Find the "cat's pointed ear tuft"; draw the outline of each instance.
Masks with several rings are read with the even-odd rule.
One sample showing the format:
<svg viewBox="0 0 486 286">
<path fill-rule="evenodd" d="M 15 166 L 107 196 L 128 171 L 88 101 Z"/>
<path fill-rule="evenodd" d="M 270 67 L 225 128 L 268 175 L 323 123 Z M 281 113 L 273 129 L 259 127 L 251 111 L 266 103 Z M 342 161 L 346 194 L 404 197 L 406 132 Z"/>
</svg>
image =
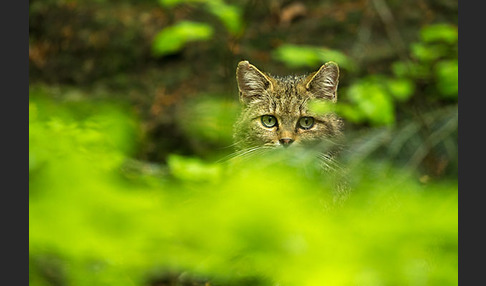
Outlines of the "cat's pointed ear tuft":
<svg viewBox="0 0 486 286">
<path fill-rule="evenodd" d="M 339 69 L 338 65 L 334 62 L 330 61 L 323 65 L 321 67 L 318 71 L 312 74 L 308 77 L 306 85 L 306 89 L 312 93 L 315 98 L 322 98 L 330 100 L 333 102 L 337 102 L 337 90 L 339 78 Z"/>
<path fill-rule="evenodd" d="M 256 98 L 262 95 L 267 90 L 274 89 L 270 78 L 247 61 L 240 61 L 237 67 L 236 74 L 237 82 L 239 90 L 240 99 L 243 103 L 247 103 Z"/>
</svg>

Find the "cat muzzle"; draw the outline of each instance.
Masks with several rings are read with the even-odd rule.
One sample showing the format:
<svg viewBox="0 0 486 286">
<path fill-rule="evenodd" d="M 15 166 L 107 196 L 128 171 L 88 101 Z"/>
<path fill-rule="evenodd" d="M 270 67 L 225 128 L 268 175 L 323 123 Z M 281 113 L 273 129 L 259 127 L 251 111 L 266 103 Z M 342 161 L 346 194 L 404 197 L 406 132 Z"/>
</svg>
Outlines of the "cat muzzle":
<svg viewBox="0 0 486 286">
<path fill-rule="evenodd" d="M 294 139 L 288 138 L 281 138 L 283 139 L 279 139 L 280 144 L 284 147 L 289 147 L 291 144 L 292 143 L 294 142 Z"/>
</svg>

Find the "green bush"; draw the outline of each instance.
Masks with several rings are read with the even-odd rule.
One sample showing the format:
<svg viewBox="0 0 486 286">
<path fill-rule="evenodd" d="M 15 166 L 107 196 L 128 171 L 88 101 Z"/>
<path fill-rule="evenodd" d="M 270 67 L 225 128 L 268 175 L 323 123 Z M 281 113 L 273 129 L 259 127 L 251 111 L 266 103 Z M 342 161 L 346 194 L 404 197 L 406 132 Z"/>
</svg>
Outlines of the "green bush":
<svg viewBox="0 0 486 286">
<path fill-rule="evenodd" d="M 142 167 L 138 175 L 124 169 L 134 142 L 134 120 L 124 111 L 102 103 L 75 110 L 67 104 L 55 104 L 31 98 L 29 109 L 29 279 L 31 285 L 148 285 L 150 280 L 173 272 L 186 273 L 215 285 L 457 285 L 457 181 L 421 184 L 413 172 L 391 168 L 387 164 L 367 162 L 349 170 L 348 182 L 353 191 L 347 198 L 336 200 L 335 188 L 336 178 L 322 173 L 307 153 L 273 152 L 247 159 L 238 157 L 228 162 L 215 163 L 178 155 L 169 157 L 166 174 L 154 176 Z"/>
</svg>

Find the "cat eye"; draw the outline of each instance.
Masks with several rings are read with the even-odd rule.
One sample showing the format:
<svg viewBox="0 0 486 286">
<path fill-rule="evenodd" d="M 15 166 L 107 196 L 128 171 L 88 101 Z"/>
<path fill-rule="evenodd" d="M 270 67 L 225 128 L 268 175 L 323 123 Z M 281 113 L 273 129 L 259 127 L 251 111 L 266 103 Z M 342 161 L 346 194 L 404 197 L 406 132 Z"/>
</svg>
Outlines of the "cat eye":
<svg viewBox="0 0 486 286">
<path fill-rule="evenodd" d="M 270 115 L 264 115 L 261 117 L 261 121 L 262 125 L 268 128 L 274 127 L 277 123 L 277 119 L 274 116 Z"/>
<path fill-rule="evenodd" d="M 310 129 L 314 124 L 314 118 L 310 117 L 301 117 L 298 123 L 300 128 L 305 129 Z"/>
</svg>

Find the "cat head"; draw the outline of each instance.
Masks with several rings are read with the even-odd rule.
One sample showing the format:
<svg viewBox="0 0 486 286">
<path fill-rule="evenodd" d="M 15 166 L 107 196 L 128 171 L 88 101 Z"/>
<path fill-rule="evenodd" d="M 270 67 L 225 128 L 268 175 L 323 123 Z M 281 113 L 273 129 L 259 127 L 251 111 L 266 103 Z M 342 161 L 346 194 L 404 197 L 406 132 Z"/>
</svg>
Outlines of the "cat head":
<svg viewBox="0 0 486 286">
<path fill-rule="evenodd" d="M 337 63 L 329 62 L 323 65 L 316 71 L 309 75 L 278 77 L 263 72 L 247 61 L 240 61 L 236 71 L 236 76 L 239 92 L 239 99 L 243 106 L 243 110 L 235 125 L 234 138 L 239 149 L 262 146 L 281 147 L 318 143 L 326 139 L 339 135 L 342 122 L 334 113 L 318 113 L 309 108 L 310 102 L 325 102 L 333 104 L 337 101 L 337 90 L 339 75 L 339 69 Z"/>
</svg>

